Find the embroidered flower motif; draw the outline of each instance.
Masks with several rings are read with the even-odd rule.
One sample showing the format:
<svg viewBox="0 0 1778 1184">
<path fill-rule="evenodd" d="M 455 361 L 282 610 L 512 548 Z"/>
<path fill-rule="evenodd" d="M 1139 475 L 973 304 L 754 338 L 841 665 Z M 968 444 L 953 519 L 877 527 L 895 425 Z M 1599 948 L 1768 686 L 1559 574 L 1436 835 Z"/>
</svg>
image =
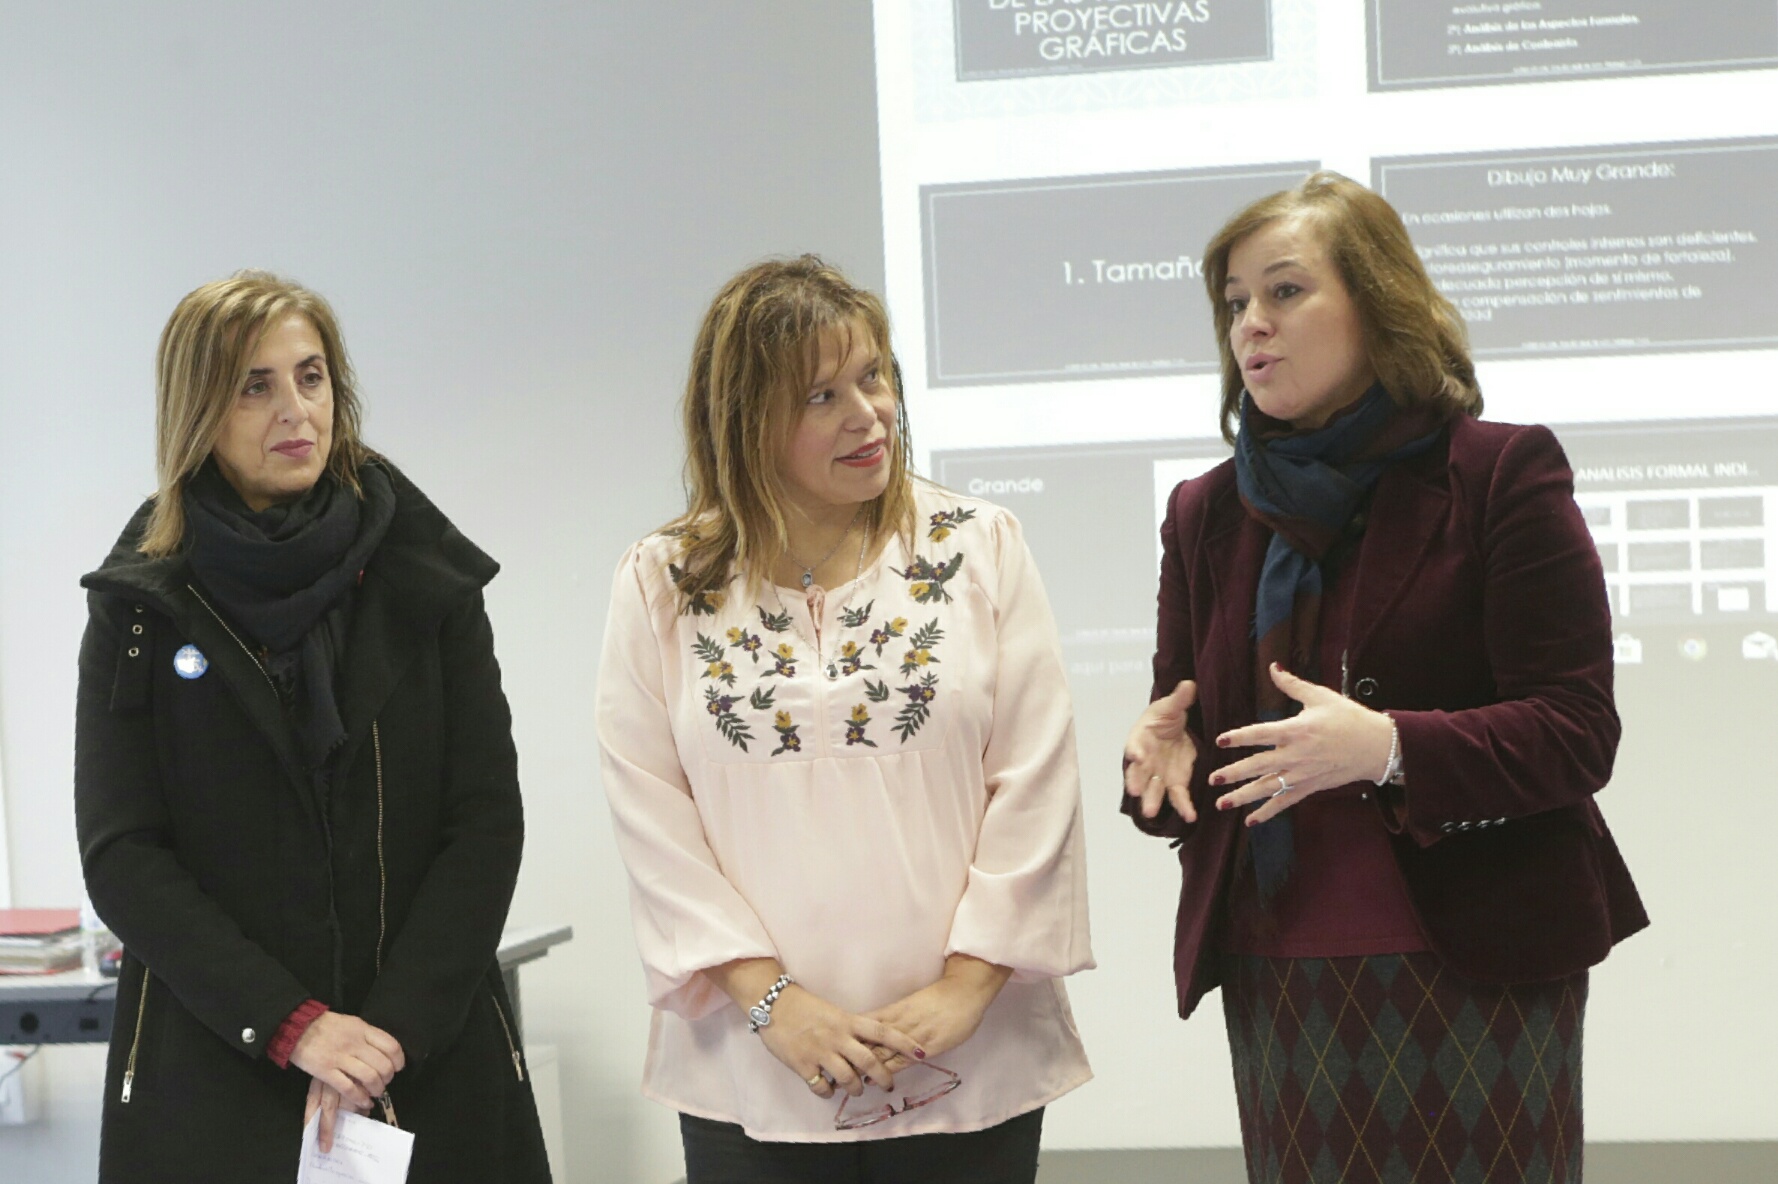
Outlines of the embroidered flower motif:
<svg viewBox="0 0 1778 1184">
<path fill-rule="evenodd" d="M 849 746 L 860 744 L 872 747 L 878 746 L 865 733 L 870 720 L 870 715 L 865 704 L 860 703 L 854 706 L 846 730 L 845 743 Z"/>
<path fill-rule="evenodd" d="M 973 519 L 978 511 L 972 508 L 959 507 L 950 511 L 938 511 L 930 516 L 928 534 L 931 541 L 942 542 L 948 538 L 955 528 Z"/>
<path fill-rule="evenodd" d="M 885 646 L 891 641 L 902 636 L 907 626 L 906 618 L 898 617 L 884 623 L 881 628 L 873 630 L 869 637 L 868 643 L 874 647 L 877 656 L 882 656 Z"/>
<path fill-rule="evenodd" d="M 838 653 L 838 670 L 843 675 L 849 675 L 863 670 L 874 669 L 875 667 L 863 661 L 863 650 L 856 642 L 848 641 L 842 644 Z"/>
<path fill-rule="evenodd" d="M 759 652 L 763 644 L 761 638 L 756 634 L 752 634 L 742 627 L 731 627 L 727 632 L 727 638 L 731 648 L 738 648 L 749 655 L 756 665 L 759 660 Z"/>
<path fill-rule="evenodd" d="M 792 627 L 790 616 L 787 610 L 781 612 L 777 614 L 769 614 L 761 606 L 758 610 L 760 619 L 763 627 L 770 631 L 780 633 L 789 631 Z"/>
<path fill-rule="evenodd" d="M 938 619 L 934 618 L 931 622 L 919 628 L 909 638 L 910 647 L 899 666 L 902 674 L 912 674 L 940 660 L 931 652 L 944 637 L 944 631 L 940 628 Z"/>
<path fill-rule="evenodd" d="M 726 601 L 726 593 L 719 590 L 706 590 L 691 595 L 681 612 L 693 615 L 715 615 L 720 612 Z M 688 577 L 687 573 L 675 564 L 669 562 L 668 568 L 669 578 L 683 594 Z"/>
<path fill-rule="evenodd" d="M 846 628 L 857 628 L 863 626 L 867 621 L 874 606 L 874 599 L 861 608 L 850 608 L 842 611 L 839 616 L 840 624 Z"/>
<path fill-rule="evenodd" d="M 944 586 L 960 571 L 964 558 L 963 553 L 958 553 L 949 560 L 935 564 L 917 555 L 909 567 L 897 573 L 910 581 L 909 593 L 917 603 L 928 603 L 935 600 L 948 603 L 953 599 Z"/>
<path fill-rule="evenodd" d="M 717 730 L 726 739 L 744 752 L 748 751 L 748 742 L 754 738 L 748 725 L 733 709 L 738 700 L 734 697 L 721 694 L 715 686 L 706 688 L 706 711 L 714 717 Z"/>
<path fill-rule="evenodd" d="M 736 680 L 732 664 L 725 660 L 725 650 L 722 643 L 699 632 L 692 646 L 693 652 L 705 665 L 704 678 L 719 680 L 729 686 L 735 686 Z"/>
<path fill-rule="evenodd" d="M 896 716 L 896 731 L 904 743 L 913 737 L 922 728 L 929 718 L 932 703 L 936 696 L 937 676 L 928 672 L 916 684 L 900 688 L 900 692 L 908 696 L 909 701 Z"/>
<path fill-rule="evenodd" d="M 774 652 L 774 669 L 764 672 L 766 676 L 776 675 L 791 679 L 796 673 L 796 654 L 793 646 L 788 643 L 780 643 Z"/>
<path fill-rule="evenodd" d="M 799 726 L 793 722 L 791 714 L 783 709 L 775 713 L 773 726 L 780 736 L 779 747 L 773 750 L 770 755 L 776 756 L 786 752 L 801 752 L 801 741 L 798 731 Z"/>
</svg>

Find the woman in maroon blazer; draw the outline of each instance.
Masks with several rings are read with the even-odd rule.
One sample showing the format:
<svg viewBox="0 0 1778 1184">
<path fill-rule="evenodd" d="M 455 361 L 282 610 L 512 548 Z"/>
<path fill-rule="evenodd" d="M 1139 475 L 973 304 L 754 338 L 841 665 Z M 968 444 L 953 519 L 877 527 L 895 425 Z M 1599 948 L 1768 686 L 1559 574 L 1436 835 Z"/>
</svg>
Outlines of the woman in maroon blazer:
<svg viewBox="0 0 1778 1184">
<path fill-rule="evenodd" d="M 1399 217 L 1381 198 L 1346 178 L 1322 172 L 1235 215 L 1206 249 L 1205 270 L 1222 347 L 1222 423 L 1236 458 L 1174 489 L 1165 518 L 1153 700 L 1127 740 L 1124 809 L 1144 832 L 1175 839 L 1183 874 L 1174 957 L 1181 1017 L 1221 985 L 1250 1179 L 1269 1181 L 1578 1181 L 1582 1154 L 1580 1051 L 1588 968 L 1648 920 L 1593 797 L 1608 781 L 1621 728 L 1613 705 L 1610 618 L 1599 559 L 1572 494 L 1572 471 L 1547 428 L 1479 422 L 1481 400 L 1459 315 L 1432 287 Z"/>
</svg>

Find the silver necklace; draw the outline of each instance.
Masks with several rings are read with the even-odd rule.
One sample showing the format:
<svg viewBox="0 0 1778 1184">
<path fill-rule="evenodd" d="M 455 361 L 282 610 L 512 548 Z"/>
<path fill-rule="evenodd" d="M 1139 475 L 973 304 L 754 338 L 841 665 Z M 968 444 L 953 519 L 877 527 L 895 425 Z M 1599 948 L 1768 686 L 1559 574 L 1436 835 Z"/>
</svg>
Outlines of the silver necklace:
<svg viewBox="0 0 1778 1184">
<path fill-rule="evenodd" d="M 775 581 L 771 581 L 771 586 L 781 619 L 787 621 L 796 637 L 806 645 L 815 656 L 817 665 L 822 662 L 821 646 L 806 636 L 784 603 Z M 869 540 L 869 531 L 864 531 L 862 535 L 851 591 L 843 602 L 836 609 L 836 617 L 848 608 L 858 592 L 863 563 Z M 839 677 L 837 663 L 827 662 L 825 673 L 831 682 Z M 804 589 L 812 586 L 812 580 L 805 576 Z"/>
<path fill-rule="evenodd" d="M 834 545 L 822 558 L 812 565 L 807 564 L 786 549 L 786 555 L 797 566 L 803 568 L 799 583 L 806 590 L 814 584 L 814 570 L 825 564 L 837 551 L 844 541 L 845 536 L 856 524 L 863 508 L 861 504 L 853 518 Z"/>
</svg>

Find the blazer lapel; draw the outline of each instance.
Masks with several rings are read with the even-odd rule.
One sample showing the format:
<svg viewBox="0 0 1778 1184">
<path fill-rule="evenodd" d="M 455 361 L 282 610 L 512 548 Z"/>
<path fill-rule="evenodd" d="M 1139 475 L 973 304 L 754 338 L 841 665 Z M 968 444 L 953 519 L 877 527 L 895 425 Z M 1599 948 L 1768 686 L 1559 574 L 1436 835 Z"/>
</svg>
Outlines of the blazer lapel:
<svg viewBox="0 0 1778 1184">
<path fill-rule="evenodd" d="M 242 637 L 224 621 L 210 601 L 189 584 L 170 591 L 167 600 L 178 627 L 182 629 L 215 670 L 220 673 L 251 722 L 271 746 L 304 805 L 314 819 L 320 821 L 312 777 L 296 746 L 296 739 L 275 686 Z"/>
<path fill-rule="evenodd" d="M 1250 720 L 1255 702 L 1253 661 L 1254 647 L 1253 626 L 1258 584 L 1271 532 L 1244 511 L 1231 491 L 1227 498 L 1233 509 L 1201 543 L 1201 563 L 1211 583 L 1215 630 L 1207 639 L 1200 672 L 1214 663 L 1222 675 L 1214 687 L 1199 686 L 1201 696 L 1208 692 L 1219 705 L 1218 727 L 1239 726 L 1231 721 Z M 1223 651 L 1224 659 L 1217 664 L 1211 640 Z"/>
<path fill-rule="evenodd" d="M 1422 568 L 1448 520 L 1450 493 L 1442 479 L 1445 450 L 1437 447 L 1419 463 L 1394 465 L 1381 476 L 1372 499 L 1368 525 L 1357 558 L 1357 587 L 1347 631 L 1348 653 L 1356 658 L 1375 631 L 1409 589 L 1417 572 Z"/>
</svg>

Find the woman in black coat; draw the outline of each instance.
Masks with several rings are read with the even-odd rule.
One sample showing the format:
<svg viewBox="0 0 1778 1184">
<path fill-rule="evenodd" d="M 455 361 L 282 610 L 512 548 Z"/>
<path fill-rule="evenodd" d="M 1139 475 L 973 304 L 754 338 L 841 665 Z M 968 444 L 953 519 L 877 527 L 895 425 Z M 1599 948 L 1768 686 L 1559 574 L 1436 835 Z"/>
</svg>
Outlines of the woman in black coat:
<svg viewBox="0 0 1778 1184">
<path fill-rule="evenodd" d="M 191 292 L 168 321 L 157 358 L 159 492 L 136 513 L 102 567 L 84 578 L 91 616 L 80 654 L 76 775 L 77 820 L 89 897 L 126 949 L 105 1087 L 101 1181 L 256 1181 L 294 1177 L 304 1124 L 319 1111 L 325 1146 L 339 1107 L 370 1114 L 416 1133 L 410 1180 L 545 1181 L 550 1178 L 523 1051 L 494 956 L 521 860 L 522 821 L 514 745 L 481 590 L 498 568 L 395 468 L 363 447 L 350 368 L 332 311 L 318 295 L 263 273 L 246 272 Z"/>
</svg>

